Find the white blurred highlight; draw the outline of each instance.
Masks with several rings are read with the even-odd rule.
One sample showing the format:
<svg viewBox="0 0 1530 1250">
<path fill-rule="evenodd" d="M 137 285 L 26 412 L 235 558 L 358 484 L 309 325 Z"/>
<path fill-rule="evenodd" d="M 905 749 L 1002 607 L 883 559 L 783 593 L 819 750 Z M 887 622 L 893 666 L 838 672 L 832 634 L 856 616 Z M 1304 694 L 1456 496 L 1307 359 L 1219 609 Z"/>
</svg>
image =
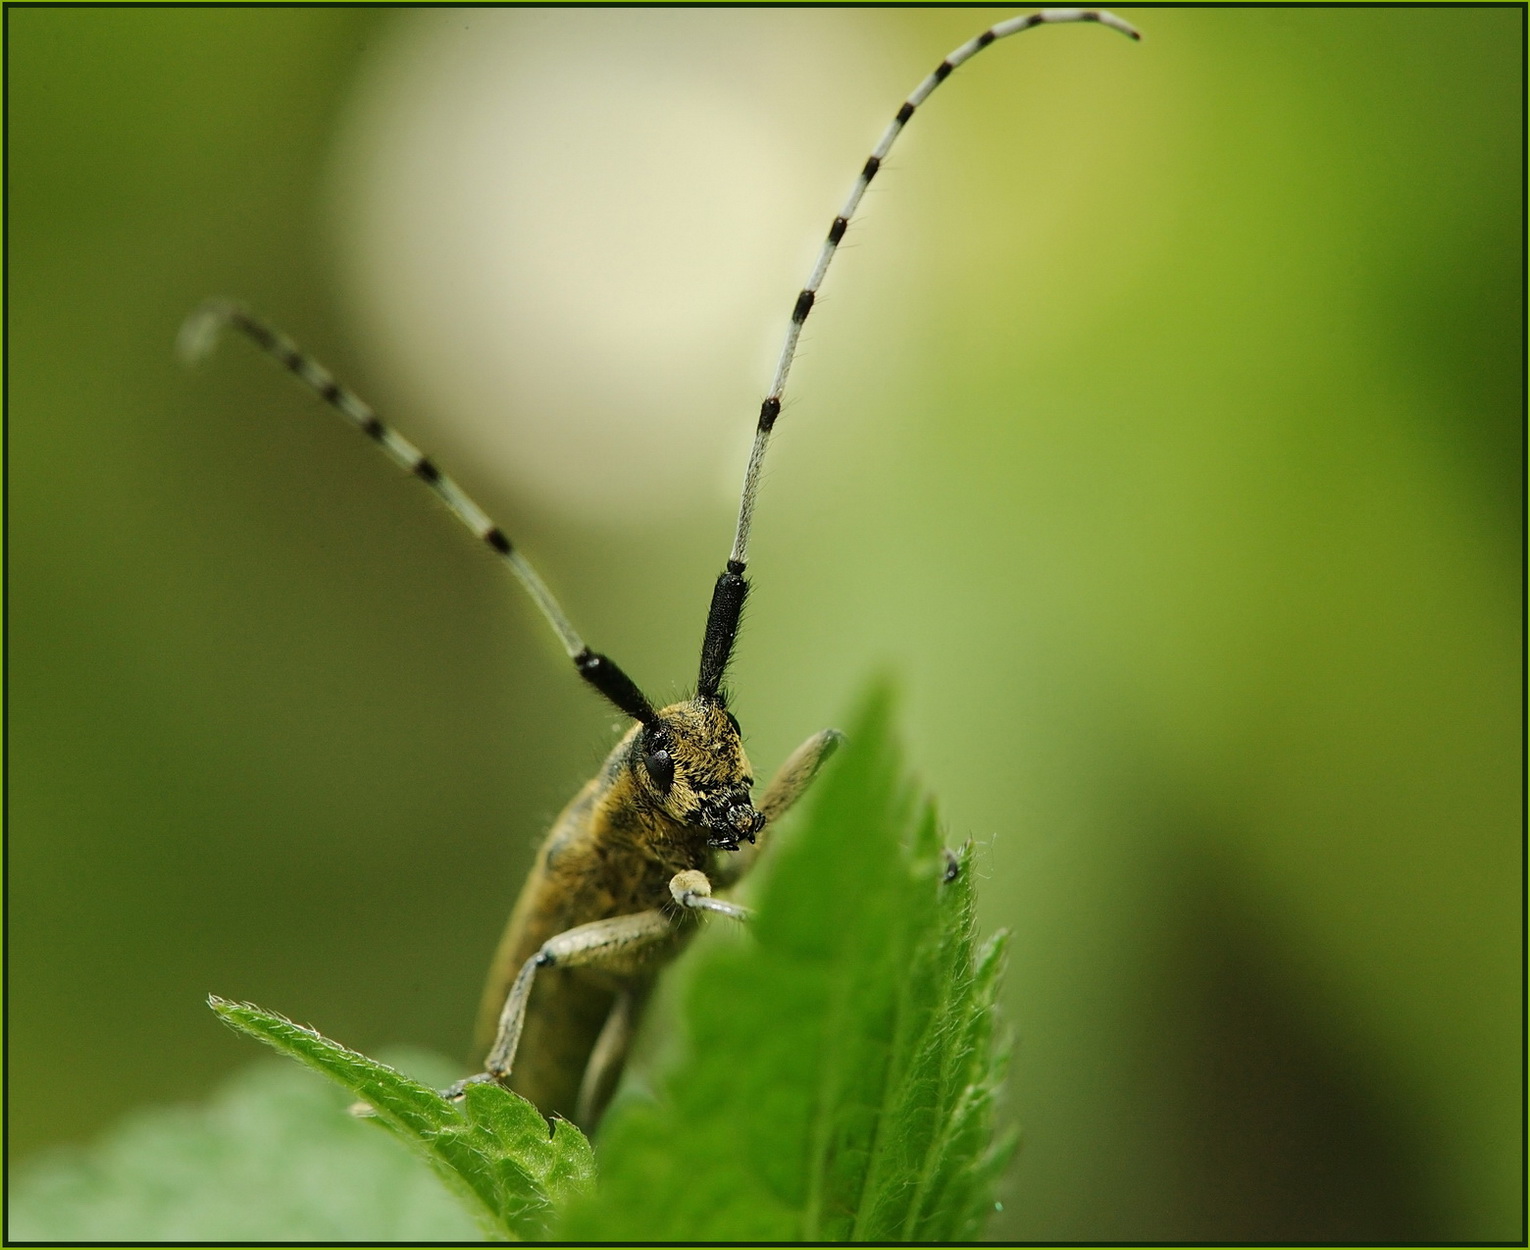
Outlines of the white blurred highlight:
<svg viewBox="0 0 1530 1250">
<path fill-rule="evenodd" d="M 402 15 L 358 88 L 342 131 L 335 178 L 338 238 L 350 312 L 387 392 L 377 398 L 388 416 L 475 489 L 511 492 L 567 514 L 611 524 L 733 503 L 775 348 L 822 235 L 896 97 L 866 83 L 877 27 L 853 12 L 741 10 L 475 10 L 420 10 Z"/>
</svg>

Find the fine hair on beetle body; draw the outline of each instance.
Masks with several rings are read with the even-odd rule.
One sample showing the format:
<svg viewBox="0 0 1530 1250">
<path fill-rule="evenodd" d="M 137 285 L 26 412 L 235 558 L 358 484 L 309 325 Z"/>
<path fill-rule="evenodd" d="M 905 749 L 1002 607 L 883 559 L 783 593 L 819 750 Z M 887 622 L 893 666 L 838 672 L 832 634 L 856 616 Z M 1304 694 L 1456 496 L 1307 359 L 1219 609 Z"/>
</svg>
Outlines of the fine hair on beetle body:
<svg viewBox="0 0 1530 1250">
<path fill-rule="evenodd" d="M 803 794 L 842 738 L 834 729 L 816 732 L 790 755 L 755 799 L 755 777 L 723 687 L 749 588 L 746 576 L 752 522 L 765 452 L 782 410 L 782 398 L 801 332 L 858 205 L 900 133 L 934 90 L 958 67 L 999 39 L 1047 24 L 1092 21 L 1138 39 L 1133 27 L 1102 9 L 1048 9 L 999 22 L 954 50 L 902 101 L 833 218 L 807 282 L 795 299 L 773 378 L 760 407 L 743 482 L 732 547 L 714 586 L 704 628 L 694 695 L 658 709 L 619 665 L 587 645 L 527 559 L 505 533 L 436 464 L 283 334 L 235 301 L 211 299 L 187 319 L 178 346 L 187 361 L 206 355 L 224 329 L 236 330 L 275 359 L 432 492 L 517 578 L 547 621 L 583 680 L 633 722 L 598 770 L 554 821 L 527 877 L 491 965 L 477 1020 L 483 1071 L 447 1092 L 455 1097 L 468 1082 L 496 1081 L 530 1099 L 545 1115 L 561 1115 L 593 1130 L 614 1090 L 656 972 L 684 946 L 708 912 L 745 921 L 748 909 L 717 896 L 749 871 L 773 826 Z"/>
</svg>

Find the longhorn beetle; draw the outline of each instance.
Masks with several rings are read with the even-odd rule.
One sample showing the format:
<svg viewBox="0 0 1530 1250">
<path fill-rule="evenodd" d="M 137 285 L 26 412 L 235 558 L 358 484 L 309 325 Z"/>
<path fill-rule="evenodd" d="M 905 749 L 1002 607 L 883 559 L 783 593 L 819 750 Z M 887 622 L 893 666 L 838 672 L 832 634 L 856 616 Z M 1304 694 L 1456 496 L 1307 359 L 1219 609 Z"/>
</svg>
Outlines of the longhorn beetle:
<svg viewBox="0 0 1530 1250">
<path fill-rule="evenodd" d="M 585 644 L 535 570 L 509 539 L 448 476 L 288 338 L 235 302 L 209 300 L 186 321 L 178 345 L 188 362 L 207 354 L 225 326 L 243 332 L 435 493 L 453 514 L 506 563 L 550 624 L 583 679 L 635 723 L 554 823 L 523 887 L 489 972 L 478 1024 L 485 1071 L 470 1081 L 497 1080 L 528 1098 L 542 1110 L 593 1128 L 613 1090 L 656 969 L 684 946 L 705 911 L 745 920 L 749 911 L 712 893 L 737 881 L 753 862 L 771 825 L 800 797 L 841 738 L 833 729 L 814 734 L 791 755 L 753 803 L 753 774 L 722 687 L 749 587 L 745 577 L 751 526 L 762 466 L 801 331 L 856 208 L 909 118 L 953 70 L 999 39 L 1048 23 L 1098 22 L 1137 39 L 1135 28 L 1109 12 L 1060 7 L 1002 21 L 954 50 L 906 98 L 858 175 L 796 300 L 772 382 L 760 410 L 743 484 L 732 550 L 713 590 L 704 632 L 696 692 L 692 698 L 657 710 L 622 668 Z"/>
</svg>

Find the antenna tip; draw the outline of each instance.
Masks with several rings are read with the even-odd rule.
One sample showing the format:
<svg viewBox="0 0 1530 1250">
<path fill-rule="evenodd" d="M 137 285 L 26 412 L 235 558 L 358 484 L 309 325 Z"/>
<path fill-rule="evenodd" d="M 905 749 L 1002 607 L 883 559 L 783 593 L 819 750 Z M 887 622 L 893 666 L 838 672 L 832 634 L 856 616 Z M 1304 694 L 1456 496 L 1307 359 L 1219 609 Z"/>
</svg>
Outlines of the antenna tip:
<svg viewBox="0 0 1530 1250">
<path fill-rule="evenodd" d="M 190 366 L 197 364 L 211 353 L 223 328 L 232 320 L 236 312 L 236 306 L 223 299 L 210 299 L 197 308 L 181 325 L 176 340 L 176 355 L 183 365 Z"/>
<path fill-rule="evenodd" d="M 1115 30 L 1138 42 L 1143 38 L 1141 31 L 1133 25 L 1115 14 L 1107 10 L 1094 10 L 1093 15 L 1094 20 Z"/>
</svg>

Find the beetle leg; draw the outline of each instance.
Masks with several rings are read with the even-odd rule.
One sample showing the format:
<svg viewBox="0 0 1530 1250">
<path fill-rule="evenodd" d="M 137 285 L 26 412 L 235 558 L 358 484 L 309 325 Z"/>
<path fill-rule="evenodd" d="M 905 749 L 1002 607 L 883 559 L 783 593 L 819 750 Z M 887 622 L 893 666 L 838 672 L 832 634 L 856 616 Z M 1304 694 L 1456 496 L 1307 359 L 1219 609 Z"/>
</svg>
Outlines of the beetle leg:
<svg viewBox="0 0 1530 1250">
<path fill-rule="evenodd" d="M 641 1011 L 652 985 L 652 978 L 641 979 L 619 992 L 587 1062 L 576 1103 L 575 1122 L 587 1129 L 598 1123 L 620 1077 Z M 687 909 L 715 912 L 742 920 L 753 916 L 747 907 L 711 898 L 711 884 L 705 874 L 695 870 L 685 870 L 675 875 L 668 884 L 675 903 Z"/>
<path fill-rule="evenodd" d="M 549 939 L 540 950 L 525 961 L 514 981 L 499 1017 L 495 1040 L 485 1060 L 485 1076 L 502 1082 L 511 1073 L 536 972 L 541 968 L 609 965 L 620 963 L 674 935 L 673 923 L 665 913 L 657 909 L 599 920 L 572 928 Z M 449 1095 L 459 1090 L 455 1086 Z"/>
<path fill-rule="evenodd" d="M 697 870 L 683 870 L 670 879 L 669 888 L 676 903 L 685 908 L 715 912 L 740 920 L 752 919 L 754 913 L 741 905 L 712 897 L 712 884 L 705 874 Z"/>
<path fill-rule="evenodd" d="M 619 992 L 588 1060 L 576 1103 L 575 1122 L 587 1128 L 598 1123 L 613 1093 L 624 1066 L 637 1023 L 651 987 L 651 978 Z"/>
<path fill-rule="evenodd" d="M 766 818 L 765 828 L 758 834 L 754 844 L 740 847 L 739 851 L 719 860 L 717 866 L 718 885 L 725 887 L 734 884 L 748 872 L 760 854 L 771 827 L 805 793 L 818 771 L 844 740 L 841 731 L 826 729 L 812 736 L 790 755 L 767 785 L 756 807 Z"/>
<path fill-rule="evenodd" d="M 844 734 L 834 729 L 826 729 L 812 736 L 794 751 L 782 765 L 763 792 L 758 808 L 766 817 L 768 822 L 772 822 L 785 814 L 805 792 L 819 770 L 844 740 Z"/>
</svg>

